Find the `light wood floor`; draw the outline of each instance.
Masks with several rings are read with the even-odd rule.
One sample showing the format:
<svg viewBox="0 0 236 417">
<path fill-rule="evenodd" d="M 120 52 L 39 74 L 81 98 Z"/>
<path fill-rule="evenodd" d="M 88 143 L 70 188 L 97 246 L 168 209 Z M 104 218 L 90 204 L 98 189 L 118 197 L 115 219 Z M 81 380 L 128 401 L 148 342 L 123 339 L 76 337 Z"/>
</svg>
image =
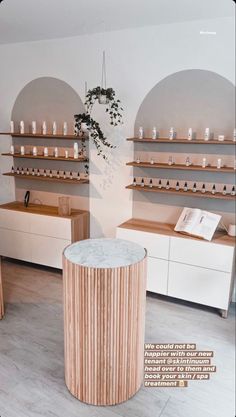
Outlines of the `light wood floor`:
<svg viewBox="0 0 236 417">
<path fill-rule="evenodd" d="M 215 310 L 196 306 L 188 303 L 171 301 L 163 297 L 147 297 L 146 342 L 167 343 L 196 343 L 199 349 L 214 350 L 215 354 L 214 363 L 217 367 L 217 371 L 208 382 L 190 382 L 188 388 L 143 388 L 129 401 L 119 405 L 110 407 L 97 407 L 85 405 L 71 396 L 64 384 L 63 349 L 62 279 L 58 271 L 12 262 L 4 260 L 3 265 L 4 292 L 6 304 L 6 317 L 0 323 L 0 417 L 120 417 L 234 417 L 234 336 L 235 322 L 234 307 L 232 306 L 227 320 L 222 319 Z"/>
</svg>

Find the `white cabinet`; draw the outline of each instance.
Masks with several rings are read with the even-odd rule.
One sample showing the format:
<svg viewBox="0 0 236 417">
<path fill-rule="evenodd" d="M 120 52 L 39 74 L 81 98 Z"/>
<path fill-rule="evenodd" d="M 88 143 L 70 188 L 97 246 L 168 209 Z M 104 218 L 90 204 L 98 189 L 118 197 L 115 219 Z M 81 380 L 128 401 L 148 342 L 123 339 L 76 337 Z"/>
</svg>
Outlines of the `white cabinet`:
<svg viewBox="0 0 236 417">
<path fill-rule="evenodd" d="M 71 216 L 65 217 L 59 217 L 57 213 L 57 208 L 48 206 L 38 205 L 31 205 L 27 208 L 24 208 L 23 204 L 18 202 L 14 202 L 0 206 L 0 256 L 4 256 L 17 259 L 58 268 L 62 268 L 62 253 L 65 247 L 72 243 L 76 235 L 78 240 L 89 238 L 89 213 L 82 210 L 74 210 Z"/>
<path fill-rule="evenodd" d="M 117 237 L 135 242 L 140 244 L 147 249 L 147 290 L 153 292 L 221 309 L 225 318 L 233 291 L 234 273 L 234 262 L 235 256 L 234 239 L 224 234 L 218 233 L 216 238 L 209 242 L 180 235 L 174 232 L 174 226 L 170 225 L 145 221 L 136 219 L 132 219 L 117 228 Z"/>
</svg>

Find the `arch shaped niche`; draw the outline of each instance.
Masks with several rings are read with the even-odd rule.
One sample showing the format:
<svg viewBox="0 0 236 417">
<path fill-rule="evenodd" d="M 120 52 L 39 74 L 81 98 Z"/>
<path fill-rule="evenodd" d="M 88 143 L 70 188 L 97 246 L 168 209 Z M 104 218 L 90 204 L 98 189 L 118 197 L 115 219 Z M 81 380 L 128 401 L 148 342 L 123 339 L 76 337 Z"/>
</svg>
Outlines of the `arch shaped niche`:
<svg viewBox="0 0 236 417">
<path fill-rule="evenodd" d="M 216 137 L 220 134 L 224 134 L 227 138 L 232 138 L 235 121 L 234 117 L 235 111 L 235 87 L 230 81 L 216 73 L 199 69 L 192 69 L 173 73 L 156 84 L 148 93 L 141 104 L 136 117 L 134 129 L 137 136 L 139 126 L 143 126 L 146 137 L 150 137 L 152 128 L 156 126 L 160 133 L 160 137 L 168 137 L 169 129 L 173 126 L 176 130 L 179 137 L 187 137 L 188 128 L 192 127 L 198 138 L 203 137 L 205 128 L 209 127 Z M 233 212 L 233 203 L 221 201 L 177 196 L 165 194 L 161 195 L 152 193 L 141 193 L 134 192 L 133 216 L 154 219 L 162 221 L 170 221 L 175 217 L 176 209 L 182 206 L 197 207 L 216 211 L 227 212 Z M 169 143 L 164 145 L 144 144 L 134 144 L 135 153 L 141 155 L 145 158 L 167 158 L 168 154 L 173 154 L 177 159 L 177 154 L 182 154 L 183 158 L 189 154 L 195 154 L 201 159 L 205 153 L 212 154 L 216 159 L 218 154 L 225 154 L 224 158 L 228 158 L 233 149 L 221 146 L 187 145 L 177 145 Z M 157 170 L 143 169 L 134 169 L 134 176 L 174 179 L 204 182 L 234 184 L 233 174 L 227 175 L 201 172 Z M 158 212 L 158 204 L 171 206 L 163 211 L 160 218 Z"/>
<path fill-rule="evenodd" d="M 33 119 L 37 124 L 37 129 L 40 133 L 42 121 L 46 121 L 50 133 L 53 121 L 57 122 L 58 132 L 62 131 L 62 126 L 64 121 L 68 122 L 69 133 L 73 133 L 74 118 L 74 114 L 79 113 L 84 111 L 84 105 L 78 93 L 68 84 L 64 81 L 53 77 L 40 77 L 29 82 L 19 93 L 14 104 L 11 117 L 17 127 L 20 121 L 24 119 L 25 125 L 25 131 L 30 133 L 30 126 Z M 38 198 L 45 203 L 56 205 L 58 194 L 65 194 L 74 196 L 74 207 L 88 208 L 89 187 L 87 185 L 79 186 L 68 184 L 64 184 L 25 180 L 20 180 L 16 179 L 16 197 L 21 198 L 24 191 L 30 189 L 35 199 Z M 58 169 L 68 171 L 83 171 L 83 166 L 79 163 L 59 161 L 44 161 L 27 159 L 13 162 L 18 166 L 19 163 L 22 167 L 30 167 L 56 170 Z M 38 146 L 73 148 L 73 141 L 52 139 L 23 138 L 25 140 L 14 139 L 14 144 L 19 147 L 21 143 L 27 146 L 33 145 Z"/>
</svg>

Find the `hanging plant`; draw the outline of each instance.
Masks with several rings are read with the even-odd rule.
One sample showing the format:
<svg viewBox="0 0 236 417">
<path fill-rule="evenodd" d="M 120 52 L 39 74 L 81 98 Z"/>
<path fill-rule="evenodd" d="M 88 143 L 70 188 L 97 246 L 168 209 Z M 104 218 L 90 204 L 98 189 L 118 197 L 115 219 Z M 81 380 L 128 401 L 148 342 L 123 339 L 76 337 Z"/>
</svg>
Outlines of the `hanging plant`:
<svg viewBox="0 0 236 417">
<path fill-rule="evenodd" d="M 99 86 L 89 90 L 86 95 L 85 105 L 89 113 L 91 113 L 93 107 L 96 101 L 100 102 L 100 104 L 106 104 L 106 111 L 109 115 L 110 119 L 110 125 L 116 126 L 123 123 L 122 116 L 123 109 L 121 106 L 120 100 L 115 98 L 115 93 L 114 89 L 110 88 L 103 88 Z"/>
<path fill-rule="evenodd" d="M 102 131 L 98 122 L 91 118 L 90 114 L 88 113 L 80 113 L 82 114 L 74 115 L 75 121 L 75 134 L 82 137 L 82 149 L 84 149 L 86 136 L 89 133 L 90 138 L 92 139 L 97 149 L 97 154 L 105 159 L 107 159 L 106 155 L 103 151 L 103 146 L 110 148 L 115 148 L 115 146 L 114 146 L 108 142 Z"/>
</svg>

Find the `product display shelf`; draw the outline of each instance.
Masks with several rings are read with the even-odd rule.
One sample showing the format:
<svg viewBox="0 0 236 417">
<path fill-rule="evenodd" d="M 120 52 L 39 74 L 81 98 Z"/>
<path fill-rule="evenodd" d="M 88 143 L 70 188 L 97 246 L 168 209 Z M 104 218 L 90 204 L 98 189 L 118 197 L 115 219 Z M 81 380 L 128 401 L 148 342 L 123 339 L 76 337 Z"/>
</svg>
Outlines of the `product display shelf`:
<svg viewBox="0 0 236 417">
<path fill-rule="evenodd" d="M 88 136 L 77 136 L 73 134 L 68 135 L 58 134 L 55 135 L 51 134 L 45 134 L 45 135 L 38 133 L 34 134 L 30 133 L 26 133 L 22 134 L 18 133 L 0 132 L 0 135 L 7 135 L 12 137 L 13 138 L 25 138 L 52 139 L 72 140 L 88 140 Z"/>
<path fill-rule="evenodd" d="M 31 159 L 52 160 L 55 161 L 78 162 L 87 162 L 90 160 L 86 157 L 82 157 L 76 158 L 70 157 L 66 158 L 61 156 L 57 157 L 51 155 L 47 157 L 48 156 L 40 155 L 35 156 L 31 154 L 20 155 L 22 154 L 18 153 L 13 153 L 15 154 L 7 153 L 2 153 L 2 156 L 10 156 L 14 158 Z"/>
<path fill-rule="evenodd" d="M 227 167 L 225 166 L 220 168 L 220 169 L 215 166 L 211 166 L 209 165 L 204 168 L 202 166 L 198 165 L 193 165 L 187 166 L 182 164 L 178 164 L 174 163 L 175 164 L 170 165 L 166 163 L 155 163 L 151 164 L 150 162 L 140 162 L 132 161 L 134 162 L 129 162 L 126 164 L 127 166 L 140 167 L 148 168 L 165 169 L 185 170 L 194 171 L 206 171 L 210 172 L 229 173 L 234 173 L 235 171 L 233 167 Z"/>
<path fill-rule="evenodd" d="M 194 192 L 190 190 L 187 191 L 181 190 L 178 191 L 173 188 L 165 189 L 167 188 L 161 188 L 161 189 L 156 186 L 151 187 L 147 185 L 142 186 L 140 185 L 131 185 L 133 184 L 126 186 L 126 189 L 129 189 L 137 191 L 148 192 L 152 192 L 162 194 L 166 194 L 164 193 L 179 195 L 181 196 L 205 198 L 213 199 L 230 200 L 235 200 L 235 196 L 233 196 L 230 194 L 223 195 L 222 193 L 218 192 L 214 194 L 210 193 L 212 192 L 207 191 L 203 193 L 199 190 L 195 192 Z"/>
<path fill-rule="evenodd" d="M 235 141 L 231 140 L 226 140 L 222 141 L 216 140 L 212 140 L 212 139 L 207 141 L 203 139 L 195 139 L 189 140 L 186 138 L 178 138 L 170 140 L 169 138 L 156 138 L 158 139 L 146 138 L 141 139 L 134 137 L 132 138 L 127 138 L 127 141 L 129 141 L 141 143 L 153 143 L 155 144 L 162 143 L 189 144 L 193 144 L 198 145 L 196 144 L 213 145 L 235 145 L 236 143 Z"/>
<path fill-rule="evenodd" d="M 49 182 L 66 183 L 80 185 L 85 184 L 89 184 L 89 179 L 83 178 L 79 179 L 79 180 L 76 178 L 71 179 L 69 178 L 58 178 L 54 176 L 52 177 L 47 176 L 45 177 L 42 175 L 39 176 L 30 174 L 18 174 L 9 172 L 7 173 L 3 173 L 4 176 L 7 176 L 14 177 L 18 179 L 24 179 L 36 181 L 45 181 Z"/>
</svg>

